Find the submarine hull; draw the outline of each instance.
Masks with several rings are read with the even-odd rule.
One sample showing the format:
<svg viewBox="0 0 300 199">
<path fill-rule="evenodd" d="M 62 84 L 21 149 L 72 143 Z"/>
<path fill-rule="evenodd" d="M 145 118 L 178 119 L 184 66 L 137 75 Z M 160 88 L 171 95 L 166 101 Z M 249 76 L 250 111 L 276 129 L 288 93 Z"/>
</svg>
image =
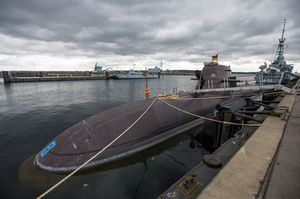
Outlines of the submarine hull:
<svg viewBox="0 0 300 199">
<path fill-rule="evenodd" d="M 74 170 L 102 149 L 118 136 L 141 115 L 152 102 L 152 98 L 148 100 L 143 100 L 113 108 L 95 115 L 76 124 L 63 132 L 54 139 L 43 149 L 36 155 L 34 162 L 36 166 L 44 170 L 57 173 L 66 173 Z M 125 134 L 96 158 L 84 167 L 83 169 L 91 168 L 123 158 L 131 155 L 160 143 L 193 127 L 202 123 L 202 120 L 186 114 L 172 108 L 159 100 L 157 100 L 145 115 Z M 164 100 L 169 103 L 184 110 L 197 114 L 205 115 L 213 111 L 215 106 L 222 101 L 221 99 L 199 100 L 196 98 L 187 100 Z"/>
</svg>

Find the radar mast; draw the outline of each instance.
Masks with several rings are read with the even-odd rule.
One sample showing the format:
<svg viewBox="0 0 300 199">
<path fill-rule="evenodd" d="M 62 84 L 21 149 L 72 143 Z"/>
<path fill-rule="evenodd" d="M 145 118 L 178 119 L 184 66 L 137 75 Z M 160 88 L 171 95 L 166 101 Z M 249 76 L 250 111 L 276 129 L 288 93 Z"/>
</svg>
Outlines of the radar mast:
<svg viewBox="0 0 300 199">
<path fill-rule="evenodd" d="M 277 57 L 277 59 L 282 56 L 283 56 L 284 50 L 284 44 L 285 40 L 284 35 L 285 31 L 286 19 L 284 19 L 284 22 L 282 32 L 281 39 L 280 37 L 279 42 L 274 58 L 274 63 Z"/>
</svg>

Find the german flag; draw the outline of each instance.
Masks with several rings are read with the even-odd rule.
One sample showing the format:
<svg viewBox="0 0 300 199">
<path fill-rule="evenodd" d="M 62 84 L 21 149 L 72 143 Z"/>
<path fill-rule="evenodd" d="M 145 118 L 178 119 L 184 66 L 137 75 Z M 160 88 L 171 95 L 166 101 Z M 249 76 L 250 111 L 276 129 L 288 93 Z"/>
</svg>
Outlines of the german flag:
<svg viewBox="0 0 300 199">
<path fill-rule="evenodd" d="M 218 62 L 218 54 L 214 55 L 212 57 L 212 62 Z"/>
</svg>

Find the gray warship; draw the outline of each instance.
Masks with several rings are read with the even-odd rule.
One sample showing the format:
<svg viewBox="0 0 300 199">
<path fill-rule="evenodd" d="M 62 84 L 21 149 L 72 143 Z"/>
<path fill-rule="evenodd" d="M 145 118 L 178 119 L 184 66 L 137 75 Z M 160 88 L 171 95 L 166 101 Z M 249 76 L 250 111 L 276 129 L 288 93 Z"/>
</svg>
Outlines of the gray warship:
<svg viewBox="0 0 300 199">
<path fill-rule="evenodd" d="M 284 55 L 285 42 L 286 38 L 284 38 L 286 19 L 284 19 L 284 22 L 282 31 L 281 38 L 279 38 L 279 42 L 274 58 L 273 62 L 268 66 L 267 63 L 265 63 L 259 67 L 261 71 L 257 72 L 255 77 L 255 81 L 260 84 L 287 84 L 292 78 L 292 77 L 296 75 L 292 73 L 293 68 L 293 64 L 287 64 Z"/>
</svg>

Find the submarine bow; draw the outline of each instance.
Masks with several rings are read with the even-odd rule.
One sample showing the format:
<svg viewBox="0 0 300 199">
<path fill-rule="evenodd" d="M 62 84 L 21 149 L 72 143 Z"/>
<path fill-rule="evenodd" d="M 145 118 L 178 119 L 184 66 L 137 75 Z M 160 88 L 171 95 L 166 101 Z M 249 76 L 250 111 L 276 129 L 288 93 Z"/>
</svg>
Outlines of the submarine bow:
<svg viewBox="0 0 300 199">
<path fill-rule="evenodd" d="M 54 139 L 44 148 L 37 154 L 34 162 L 40 169 L 58 173 L 65 173 L 74 170 L 102 149 L 118 136 L 144 112 L 147 107 L 151 104 L 152 100 L 143 100 L 113 108 L 97 114 L 76 124 L 63 132 Z M 177 134 L 177 131 L 170 131 L 187 123 L 198 118 L 196 118 L 173 109 L 159 100 L 157 100 L 145 115 L 125 134 L 108 148 L 94 160 L 85 166 L 84 169 L 90 168 L 123 158 L 148 148 L 165 140 Z M 208 101 L 198 100 L 165 100 L 169 103 L 184 110 L 198 114 L 208 114 L 222 100 L 218 99 L 212 99 Z"/>
</svg>

